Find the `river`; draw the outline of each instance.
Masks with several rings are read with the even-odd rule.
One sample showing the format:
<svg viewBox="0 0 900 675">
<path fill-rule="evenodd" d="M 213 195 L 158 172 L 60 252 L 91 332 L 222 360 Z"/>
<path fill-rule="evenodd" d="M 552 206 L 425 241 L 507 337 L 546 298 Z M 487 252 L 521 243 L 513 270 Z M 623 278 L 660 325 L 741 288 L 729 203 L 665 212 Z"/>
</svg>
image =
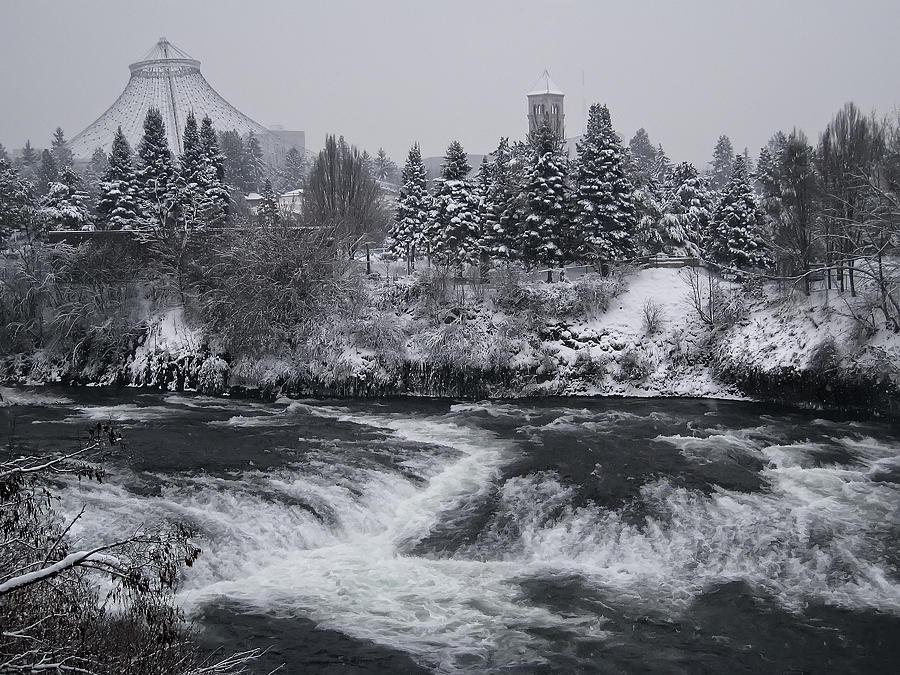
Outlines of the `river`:
<svg viewBox="0 0 900 675">
<path fill-rule="evenodd" d="M 105 540 L 161 518 L 185 520 L 200 532 L 201 558 L 185 575 L 177 595 L 208 645 L 232 650 L 270 647 L 254 671 L 265 672 L 283 662 L 287 673 L 524 672 L 889 672 L 900 660 L 900 428 L 891 424 L 743 402 L 678 399 L 561 399 L 481 403 L 424 400 L 252 402 L 130 390 L 18 391 L 18 405 L 0 409 L 1 431 L 42 450 L 71 448 L 92 421 L 118 421 L 128 445 L 107 457 L 107 480 L 66 484 L 60 489 L 65 513 L 88 507 L 72 536 L 87 543 Z"/>
</svg>

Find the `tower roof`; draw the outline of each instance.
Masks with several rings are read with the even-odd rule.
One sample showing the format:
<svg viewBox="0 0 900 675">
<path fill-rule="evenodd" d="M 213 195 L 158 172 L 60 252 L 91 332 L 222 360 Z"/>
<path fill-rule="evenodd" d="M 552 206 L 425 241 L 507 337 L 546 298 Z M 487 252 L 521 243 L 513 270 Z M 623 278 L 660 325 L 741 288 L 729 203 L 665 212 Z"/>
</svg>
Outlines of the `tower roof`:
<svg viewBox="0 0 900 675">
<path fill-rule="evenodd" d="M 168 41 L 166 37 L 161 37 L 157 43 L 140 59 L 129 66 L 132 74 L 144 73 L 149 74 L 166 74 L 180 70 L 199 70 L 200 62 Z"/>
<path fill-rule="evenodd" d="M 548 70 L 544 70 L 533 87 L 531 91 L 528 92 L 527 96 L 547 94 L 558 95 L 565 95 L 562 91 L 552 80 L 549 74 Z"/>
<path fill-rule="evenodd" d="M 266 153 L 274 152 L 274 147 L 283 145 L 278 138 L 264 127 L 235 108 L 212 88 L 202 75 L 198 61 L 163 37 L 139 60 L 130 65 L 130 78 L 122 94 L 97 120 L 70 141 L 69 146 L 76 158 L 88 160 L 97 146 L 109 151 L 115 131 L 120 126 L 132 147 L 136 148 L 143 134 L 143 123 L 149 107 L 159 109 L 165 123 L 169 148 L 176 154 L 182 151 L 182 134 L 187 117 L 192 111 L 199 121 L 204 115 L 208 115 L 218 131 L 236 130 L 242 135 L 252 131 L 259 139 Z"/>
</svg>

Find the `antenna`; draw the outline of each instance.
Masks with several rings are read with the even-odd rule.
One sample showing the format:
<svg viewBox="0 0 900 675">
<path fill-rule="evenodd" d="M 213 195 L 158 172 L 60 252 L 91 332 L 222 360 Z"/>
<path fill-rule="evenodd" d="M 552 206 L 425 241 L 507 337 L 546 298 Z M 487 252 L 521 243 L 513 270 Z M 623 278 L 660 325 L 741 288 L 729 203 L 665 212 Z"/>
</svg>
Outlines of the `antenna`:
<svg viewBox="0 0 900 675">
<path fill-rule="evenodd" d="M 587 134 L 586 133 L 586 121 L 587 117 L 586 108 L 585 81 L 585 72 L 586 71 L 582 70 L 582 107 L 583 135 Z"/>
</svg>

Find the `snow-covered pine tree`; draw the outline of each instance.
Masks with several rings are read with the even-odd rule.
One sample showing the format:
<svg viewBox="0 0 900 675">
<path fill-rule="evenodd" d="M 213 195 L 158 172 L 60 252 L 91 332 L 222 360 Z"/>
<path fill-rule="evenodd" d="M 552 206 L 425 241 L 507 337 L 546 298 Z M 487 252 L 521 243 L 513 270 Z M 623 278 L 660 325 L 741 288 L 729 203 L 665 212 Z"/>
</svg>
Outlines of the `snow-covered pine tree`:
<svg viewBox="0 0 900 675">
<path fill-rule="evenodd" d="M 700 256 L 704 234 L 708 229 L 714 202 L 705 177 L 700 175 L 694 166 L 684 161 L 673 170 L 666 188 L 667 195 L 662 208 L 662 215 L 656 227 L 648 232 L 645 245 L 648 252 L 653 255 L 660 254 L 670 256 Z"/>
<path fill-rule="evenodd" d="M 553 267 L 566 261 L 569 246 L 569 191 L 566 183 L 567 171 L 567 160 L 551 127 L 545 121 L 533 134 L 531 140 L 531 160 L 525 174 L 525 215 L 521 236 L 521 250 L 526 264 Z M 552 273 L 548 271 L 548 281 L 552 279 Z"/>
<path fill-rule="evenodd" d="M 266 178 L 263 182 L 261 197 L 261 201 L 257 211 L 258 222 L 262 225 L 268 227 L 272 227 L 280 223 L 281 218 L 276 195 L 272 185 L 270 179 Z"/>
<path fill-rule="evenodd" d="M 134 229 L 138 224 L 140 217 L 140 208 L 138 191 L 130 146 L 120 126 L 114 137 L 107 169 L 103 175 L 100 184 L 101 195 L 96 208 L 104 229 Z"/>
<path fill-rule="evenodd" d="M 639 128 L 629 143 L 630 164 L 632 169 L 630 176 L 632 183 L 637 187 L 643 186 L 652 179 L 657 163 L 657 150 L 651 143 L 648 134 L 644 128 Z"/>
<path fill-rule="evenodd" d="M 497 148 L 492 154 L 489 183 L 483 207 L 483 244 L 491 257 L 503 260 L 519 259 L 521 252 L 520 229 L 519 225 L 522 220 L 522 203 L 523 191 L 518 182 L 519 174 L 508 138 L 500 138 Z"/>
<path fill-rule="evenodd" d="M 479 221 L 478 203 L 468 176 L 471 170 L 464 150 L 458 141 L 453 141 L 449 146 L 442 168 L 442 175 L 435 183 L 435 195 L 425 239 L 431 255 L 447 266 L 460 266 L 477 261 L 480 251 L 481 225 Z"/>
<path fill-rule="evenodd" d="M 31 144 L 29 138 L 24 145 L 20 159 L 20 164 L 24 167 L 32 167 L 38 162 L 38 154 Z"/>
<path fill-rule="evenodd" d="M 42 196 L 48 194 L 50 185 L 58 181 L 59 177 L 59 168 L 53 155 L 50 151 L 45 149 L 41 154 L 41 161 L 36 173 L 35 187 L 35 191 L 38 196 Z"/>
<path fill-rule="evenodd" d="M 228 186 L 243 195 L 253 191 L 253 179 L 251 175 L 249 158 L 242 138 L 236 130 L 223 131 L 220 137 L 220 145 L 224 158 L 225 181 Z"/>
<path fill-rule="evenodd" d="M 249 177 L 252 182 L 252 187 L 254 191 L 259 190 L 266 170 L 263 151 L 259 140 L 252 130 L 248 132 L 246 143 L 246 155 L 248 162 L 248 167 Z"/>
<path fill-rule="evenodd" d="M 205 158 L 202 150 L 199 131 L 196 118 L 191 110 L 187 117 L 183 133 L 183 151 L 179 158 L 179 174 L 186 184 L 197 184 L 201 173 L 205 165 Z"/>
<path fill-rule="evenodd" d="M 8 161 L 0 158 L 0 243 L 12 233 L 25 227 L 34 220 L 28 216 L 33 212 L 33 201 L 32 186 L 25 180 L 20 177 L 18 173 Z"/>
<path fill-rule="evenodd" d="M 149 108 L 144 123 L 144 133 L 138 148 L 139 165 L 136 172 L 136 182 L 140 207 L 140 216 L 148 221 L 159 222 L 164 219 L 173 202 L 174 185 L 176 173 L 171 152 L 168 147 L 164 123 L 160 111 L 155 108 Z"/>
<path fill-rule="evenodd" d="M 389 237 L 389 248 L 394 254 L 406 257 L 409 271 L 414 268 L 416 252 L 423 248 L 425 233 L 429 223 L 431 207 L 431 198 L 427 189 L 427 174 L 422 159 L 419 144 L 415 143 L 410 150 L 402 172 L 398 203 Z"/>
<path fill-rule="evenodd" d="M 729 181 L 731 177 L 735 155 L 731 141 L 726 135 L 721 135 L 718 139 L 714 149 L 713 158 L 711 162 L 710 183 L 711 189 L 718 191 L 722 190 Z"/>
<path fill-rule="evenodd" d="M 54 134 L 51 144 L 51 151 L 58 167 L 61 172 L 64 167 L 72 167 L 74 159 L 72 152 L 69 148 L 63 131 L 61 127 L 57 127 Z"/>
<path fill-rule="evenodd" d="M 383 148 L 379 148 L 373 162 L 375 177 L 380 180 L 396 184 L 398 179 L 399 172 L 396 164 L 387 154 Z"/>
<path fill-rule="evenodd" d="M 283 168 L 281 172 L 281 186 L 284 191 L 289 191 L 302 189 L 305 183 L 307 168 L 307 164 L 305 156 L 296 147 L 292 147 L 286 154 Z"/>
<path fill-rule="evenodd" d="M 635 252 L 633 238 L 636 222 L 635 210 L 631 199 L 632 185 L 625 171 L 624 152 L 618 137 L 612 127 L 608 109 L 605 105 L 593 104 L 590 109 L 586 133 L 577 146 L 578 154 L 575 169 L 575 206 L 573 234 L 576 248 L 575 253 L 580 258 L 598 257 L 607 260 L 625 259 L 633 257 Z"/>
<path fill-rule="evenodd" d="M 0 161 L 6 162 L 8 164 L 10 163 L 10 159 L 6 149 L 1 142 L 0 145 Z"/>
<path fill-rule="evenodd" d="M 652 179 L 660 186 L 664 186 L 668 180 L 673 168 L 670 160 L 664 150 L 660 143 L 656 150 L 656 154 L 654 166 L 652 172 Z"/>
<path fill-rule="evenodd" d="M 721 265 L 742 269 L 767 267 L 770 262 L 769 247 L 766 241 L 765 216 L 751 187 L 743 156 L 738 155 L 734 160 L 731 180 L 726 184 L 710 225 L 706 242 L 707 256 Z"/>
<path fill-rule="evenodd" d="M 39 216 L 48 229 L 65 230 L 90 230 L 94 229 L 89 209 L 87 203 L 87 195 L 80 187 L 80 179 L 71 167 L 63 167 L 60 173 L 58 181 L 50 184 L 48 193 L 41 199 L 39 209 Z"/>
<path fill-rule="evenodd" d="M 221 224 L 226 217 L 230 200 L 228 187 L 225 181 L 225 158 L 219 150 L 217 134 L 208 115 L 202 119 L 199 133 L 201 158 L 203 168 L 198 178 L 206 201 L 206 216 L 208 224 Z"/>
</svg>

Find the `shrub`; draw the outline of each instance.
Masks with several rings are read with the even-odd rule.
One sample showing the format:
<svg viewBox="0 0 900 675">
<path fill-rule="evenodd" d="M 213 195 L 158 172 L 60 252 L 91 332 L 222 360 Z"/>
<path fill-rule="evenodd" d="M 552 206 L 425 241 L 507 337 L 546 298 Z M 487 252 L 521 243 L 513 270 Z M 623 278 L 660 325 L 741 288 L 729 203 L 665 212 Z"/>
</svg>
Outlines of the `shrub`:
<svg viewBox="0 0 900 675">
<path fill-rule="evenodd" d="M 643 329 L 646 335 L 651 336 L 660 331 L 663 323 L 663 310 L 656 302 L 648 298 L 643 305 Z"/>
<path fill-rule="evenodd" d="M 619 363 L 619 370 L 615 377 L 618 382 L 632 381 L 641 382 L 649 376 L 651 370 L 649 361 L 644 354 L 635 349 L 629 349 L 620 356 Z"/>
</svg>

